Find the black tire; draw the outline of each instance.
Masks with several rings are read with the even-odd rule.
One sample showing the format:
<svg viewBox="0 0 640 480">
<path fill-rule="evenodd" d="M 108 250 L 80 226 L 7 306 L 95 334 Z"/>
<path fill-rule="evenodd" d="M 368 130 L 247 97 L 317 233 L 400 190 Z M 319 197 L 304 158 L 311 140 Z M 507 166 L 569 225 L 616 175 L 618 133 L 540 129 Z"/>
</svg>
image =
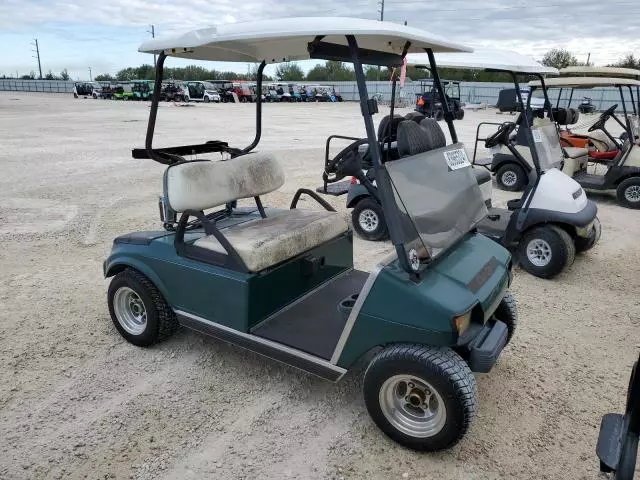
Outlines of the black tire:
<svg viewBox="0 0 640 480">
<path fill-rule="evenodd" d="M 496 173 L 496 181 L 499 188 L 508 191 L 522 191 L 528 182 L 527 176 L 523 168 L 519 165 L 515 163 L 506 163 L 499 167 Z"/>
<path fill-rule="evenodd" d="M 434 114 L 433 118 L 437 121 L 440 121 L 444 119 L 444 114 L 443 110 L 439 109 L 434 113 Z"/>
<path fill-rule="evenodd" d="M 414 111 L 406 114 L 404 118 L 408 120 L 412 120 L 418 123 L 419 123 L 426 118 L 427 118 L 424 114 L 416 111 Z"/>
<path fill-rule="evenodd" d="M 552 225 L 546 225 L 533 228 L 525 233 L 520 242 L 517 249 L 518 259 L 520 266 L 529 273 L 540 278 L 553 278 L 566 268 L 573 264 L 575 257 L 576 249 L 574 241 L 566 231 L 559 227 Z M 541 259 L 539 264 L 532 263 L 527 254 L 527 249 L 530 243 L 536 240 L 540 240 L 547 245 L 549 254 L 546 260 Z"/>
<path fill-rule="evenodd" d="M 204 103 L 210 103 L 210 98 L 207 96 L 205 96 L 204 99 Z"/>
<path fill-rule="evenodd" d="M 422 451 L 437 451 L 452 447 L 466 434 L 475 418 L 477 406 L 477 390 L 475 378 L 468 366 L 460 356 L 451 349 L 408 344 L 410 345 L 395 345 L 385 348 L 372 361 L 365 372 L 363 390 L 366 407 L 372 419 L 381 430 L 393 440 L 411 449 Z M 436 409 L 442 400 L 445 408 L 445 416 L 440 429 L 424 436 L 413 435 L 396 427 L 389 417 L 410 409 L 405 406 L 390 412 L 384 399 L 389 391 L 386 387 L 394 377 L 401 375 L 419 380 L 411 387 L 409 383 L 404 382 L 407 399 L 410 395 L 408 391 L 419 393 L 419 385 L 423 382 L 428 384 L 428 389 L 439 395 L 439 400 L 434 394 Z M 395 395 L 400 389 L 400 399 L 404 394 L 402 390 L 402 380 L 398 380 L 395 388 L 391 388 L 391 394 Z"/>
<path fill-rule="evenodd" d="M 370 197 L 364 197 L 356 203 L 352 211 L 352 218 L 353 228 L 360 237 L 366 240 L 373 241 L 381 241 L 389 238 L 389 234 L 382 206 L 374 199 Z M 375 223 L 375 228 L 370 222 L 368 226 L 364 226 L 367 219 L 362 217 L 368 217 L 369 221 Z"/>
<path fill-rule="evenodd" d="M 153 283 L 146 277 L 136 270 L 128 268 L 114 276 L 109 286 L 108 293 L 108 306 L 112 321 L 120 334 L 129 342 L 138 346 L 149 346 L 159 342 L 171 336 L 178 329 L 178 323 L 175 315 Z M 114 306 L 114 298 L 119 290 L 124 287 L 132 290 L 142 302 L 146 311 L 146 324 L 142 332 L 134 334 L 126 330 L 118 319 Z"/>
<path fill-rule="evenodd" d="M 507 292 L 499 304 L 494 313 L 494 316 L 499 320 L 506 324 L 508 332 L 507 341 L 505 345 L 511 341 L 517 327 L 517 307 L 515 297 L 509 292 Z"/>
<path fill-rule="evenodd" d="M 465 115 L 465 111 L 463 108 L 459 108 L 456 113 L 456 119 L 459 120 L 463 120 Z"/>
<path fill-rule="evenodd" d="M 631 177 L 624 180 L 619 184 L 616 190 L 616 194 L 618 201 L 622 206 L 633 209 L 640 209 L 640 177 Z"/>
<path fill-rule="evenodd" d="M 585 238 L 583 237 L 576 236 L 575 241 L 576 253 L 582 253 L 587 251 L 593 248 L 598 242 L 601 236 L 601 224 L 597 216 L 594 220 L 593 228 L 589 236 Z"/>
<path fill-rule="evenodd" d="M 242 96 L 241 98 L 240 96 L 240 102 L 243 103 L 247 103 L 247 97 Z"/>
</svg>

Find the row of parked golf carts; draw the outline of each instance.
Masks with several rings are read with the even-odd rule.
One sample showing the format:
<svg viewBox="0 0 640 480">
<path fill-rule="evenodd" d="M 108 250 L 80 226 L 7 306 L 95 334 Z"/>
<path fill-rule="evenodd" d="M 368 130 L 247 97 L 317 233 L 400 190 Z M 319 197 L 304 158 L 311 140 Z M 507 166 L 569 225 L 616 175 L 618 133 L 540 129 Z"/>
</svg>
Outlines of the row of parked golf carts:
<svg viewBox="0 0 640 480">
<path fill-rule="evenodd" d="M 446 54 L 464 56 L 470 49 L 413 27 L 353 18 L 292 18 L 222 25 L 173 38 L 151 40 L 140 47 L 140 51 L 159 56 L 145 147 L 132 150 L 133 158 L 153 160 L 166 166 L 160 200 L 162 230 L 129 233 L 116 238 L 104 266 L 105 277 L 112 277 L 108 292 L 108 308 L 117 331 L 133 345 L 149 346 L 168 337 L 181 325 L 235 344 L 335 382 L 363 358 L 369 362 L 363 381 L 364 401 L 373 421 L 392 439 L 410 448 L 429 451 L 452 447 L 466 434 L 476 415 L 478 397 L 474 372 L 489 372 L 518 328 L 515 301 L 509 291 L 513 261 L 506 240 L 495 241 L 482 225 L 508 214 L 504 236 L 525 233 L 541 212 L 578 209 L 583 223 L 565 227 L 548 218 L 550 231 L 577 249 L 577 238 L 595 243 L 595 206 L 574 181 L 557 169 L 545 168 L 552 160 L 551 137 L 537 135 L 527 112 L 521 127 L 528 135 L 535 179 L 519 204 L 494 214 L 480 188 L 477 174 L 456 134 L 453 112 L 442 102 L 450 144 L 435 120 L 419 116 L 395 117 L 393 100 L 390 114 L 375 133 L 374 118 L 379 106 L 367 91 L 363 64 L 393 68 L 419 53 L 416 62 L 429 68 L 440 98 L 446 98 L 435 60 L 447 63 Z M 300 186 L 287 210 L 264 206 L 260 197 L 284 185 L 285 169 L 272 154 L 256 150 L 262 133 L 262 97 L 257 97 L 255 138 L 245 147 L 230 146 L 225 140 L 211 140 L 198 144 L 154 149 L 153 140 L 165 60 L 170 57 L 216 61 L 259 62 L 257 89 L 262 89 L 262 72 L 268 62 L 313 59 L 347 61 L 354 66 L 366 138 L 348 138 L 348 147 L 325 159 L 324 190 L 345 178 L 354 178 L 380 206 L 395 253 L 368 274 L 353 267 L 353 241 L 351 228 L 327 201 L 307 186 Z M 598 445 L 602 469 L 633 473 L 638 434 L 637 379 L 632 378 L 631 400 L 627 415 L 605 416 Z M 499 69 L 512 74 L 517 88 L 519 75 L 540 75 L 544 66 L 504 63 Z M 303 194 L 317 204 L 317 208 L 298 206 Z M 254 207 L 237 207 L 237 199 L 253 199 Z M 222 160 L 206 160 L 206 154 L 222 156 Z M 469 65 L 461 56 L 454 63 Z"/>
</svg>

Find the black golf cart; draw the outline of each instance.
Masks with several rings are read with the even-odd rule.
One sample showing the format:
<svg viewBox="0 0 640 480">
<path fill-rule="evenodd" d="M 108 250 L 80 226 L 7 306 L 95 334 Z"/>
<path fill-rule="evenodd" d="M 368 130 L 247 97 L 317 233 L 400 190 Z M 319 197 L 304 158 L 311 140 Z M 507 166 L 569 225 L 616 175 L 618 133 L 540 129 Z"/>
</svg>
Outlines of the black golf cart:
<svg viewBox="0 0 640 480">
<path fill-rule="evenodd" d="M 416 104 L 415 111 L 438 121 L 444 119 L 444 112 L 442 99 L 434 85 L 433 79 L 424 79 L 420 81 L 420 93 L 416 95 Z M 464 119 L 464 110 L 462 106 L 460 91 L 460 81 L 441 80 L 445 89 L 444 97 L 446 100 L 449 111 L 453 113 L 455 119 L 460 120 Z"/>
<path fill-rule="evenodd" d="M 626 410 L 624 414 L 610 413 L 603 416 L 596 449 L 600 461 L 600 471 L 607 473 L 613 473 L 613 480 L 633 480 L 635 471 L 640 433 L 640 376 L 639 360 L 633 366 L 627 394 Z"/>
<path fill-rule="evenodd" d="M 115 327 L 126 340 L 141 347 L 151 345 L 170 336 L 180 324 L 333 381 L 339 380 L 359 359 L 374 354 L 364 377 L 364 400 L 374 421 L 390 438 L 417 450 L 437 450 L 450 447 L 464 436 L 476 415 L 477 395 L 473 371 L 489 372 L 516 329 L 515 301 L 509 293 L 511 259 L 508 251 L 475 231 L 475 226 L 487 213 L 470 165 L 452 128 L 453 144 L 432 150 L 423 146 L 396 162 L 381 164 L 372 116 L 377 112 L 377 102 L 368 96 L 362 63 L 398 68 L 408 52 L 427 51 L 440 92 L 433 51 L 457 51 L 466 49 L 410 26 L 350 18 L 290 18 L 224 25 L 174 38 L 150 40 L 139 51 L 158 55 L 154 96 L 151 105 L 145 148 L 133 150 L 133 156 L 166 164 L 160 208 L 164 230 L 129 233 L 116 238 L 104 266 L 105 277 L 112 277 L 108 292 L 108 307 Z M 353 269 L 352 233 L 340 215 L 316 193 L 301 187 L 293 198 L 289 209 L 264 208 L 260 196 L 279 188 L 284 182 L 284 171 L 272 154 L 254 151 L 261 137 L 261 98 L 256 101 L 256 136 L 246 148 L 235 148 L 220 140 L 167 148 L 152 147 L 165 60 L 171 56 L 196 60 L 258 62 L 257 88 L 259 92 L 266 62 L 310 59 L 337 60 L 353 63 L 367 136 L 373 160 L 376 192 L 384 209 L 396 254 L 368 273 Z M 330 179 L 363 174 L 357 145 L 333 160 Z M 306 194 L 318 203 L 318 209 L 298 209 L 298 199 Z M 253 199 L 255 207 L 236 208 L 236 200 Z M 222 160 L 207 160 L 205 155 L 222 156 Z"/>
</svg>

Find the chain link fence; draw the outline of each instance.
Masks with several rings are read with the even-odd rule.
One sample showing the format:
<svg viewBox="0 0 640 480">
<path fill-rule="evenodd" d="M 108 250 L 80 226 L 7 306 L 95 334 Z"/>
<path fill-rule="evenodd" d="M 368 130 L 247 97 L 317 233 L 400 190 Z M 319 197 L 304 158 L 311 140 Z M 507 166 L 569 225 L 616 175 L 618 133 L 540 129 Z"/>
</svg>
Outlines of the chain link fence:
<svg viewBox="0 0 640 480">
<path fill-rule="evenodd" d="M 494 106 L 497 101 L 500 90 L 507 88 L 514 88 L 512 83 L 472 82 L 461 82 L 460 87 L 461 100 L 466 103 Z M 34 92 L 51 93 L 73 93 L 74 81 L 23 80 L 17 79 L 0 79 L 0 91 Z M 570 107 L 577 108 L 584 96 L 590 97 L 597 110 L 603 110 L 615 104 L 620 102 L 619 91 L 614 88 L 598 88 L 587 90 L 575 90 Z M 422 93 L 422 88 L 420 82 L 406 82 L 403 88 L 397 86 L 396 99 L 399 106 L 411 106 L 415 104 L 416 95 Z M 323 82 L 322 85 L 333 86 L 345 101 L 358 101 L 358 95 L 356 81 L 347 82 Z M 387 81 L 368 81 L 367 88 L 370 96 L 377 96 L 382 102 L 389 103 L 391 98 L 391 83 Z M 561 106 L 565 107 L 569 97 L 569 92 L 566 88 L 562 94 Z M 555 88 L 549 92 L 551 101 L 555 105 L 559 91 Z M 318 82 L 298 82 L 302 85 L 318 85 Z M 626 105 L 628 110 L 632 110 L 630 99 Z M 628 91 L 624 94 L 628 98 Z M 618 107 L 622 111 L 622 104 Z"/>
</svg>

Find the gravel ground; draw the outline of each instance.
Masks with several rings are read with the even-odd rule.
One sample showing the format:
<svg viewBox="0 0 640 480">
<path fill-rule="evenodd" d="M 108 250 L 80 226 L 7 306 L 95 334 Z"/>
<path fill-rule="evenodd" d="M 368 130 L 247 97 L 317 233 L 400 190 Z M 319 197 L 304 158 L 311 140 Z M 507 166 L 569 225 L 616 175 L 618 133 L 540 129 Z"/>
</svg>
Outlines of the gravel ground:
<svg viewBox="0 0 640 480">
<path fill-rule="evenodd" d="M 222 342 L 183 330 L 163 344 L 144 350 L 125 343 L 112 326 L 106 304 L 107 284 L 100 269 L 114 237 L 125 232 L 158 227 L 156 198 L 161 188 L 162 167 L 150 161 L 130 159 L 130 148 L 143 145 L 149 106 L 145 103 L 75 100 L 70 96 L 34 95 L 4 92 L 0 94 L 0 242 L 0 364 L 0 478 L 58 478 L 375 479 L 517 479 L 601 478 L 594 451 L 601 414 L 622 410 L 628 374 L 640 346 L 638 212 L 618 207 L 610 195 L 595 196 L 604 230 L 600 244 L 554 281 L 542 280 L 516 270 L 513 291 L 518 299 L 521 327 L 491 373 L 478 376 L 480 413 L 469 435 L 455 448 L 438 454 L 418 454 L 390 442 L 369 419 L 360 391 L 363 369 L 357 369 L 335 385 Z M 358 105 L 346 104 L 265 105 L 262 149 L 273 151 L 286 167 L 288 178 L 282 191 L 265 197 L 265 205 L 285 206 L 298 186 L 315 187 L 320 183 L 325 138 L 330 134 L 363 135 Z M 217 138 L 241 147 L 253 137 L 254 113 L 252 105 L 199 105 L 186 108 L 162 104 L 157 131 L 158 145 L 182 144 Z M 370 269 L 389 249 L 389 244 L 355 240 L 356 267 Z M 460 136 L 470 150 L 478 121 L 506 119 L 491 111 L 471 112 L 458 124 Z M 495 204 L 511 197 L 494 189 Z M 343 198 L 331 201 L 344 211 Z"/>
</svg>

